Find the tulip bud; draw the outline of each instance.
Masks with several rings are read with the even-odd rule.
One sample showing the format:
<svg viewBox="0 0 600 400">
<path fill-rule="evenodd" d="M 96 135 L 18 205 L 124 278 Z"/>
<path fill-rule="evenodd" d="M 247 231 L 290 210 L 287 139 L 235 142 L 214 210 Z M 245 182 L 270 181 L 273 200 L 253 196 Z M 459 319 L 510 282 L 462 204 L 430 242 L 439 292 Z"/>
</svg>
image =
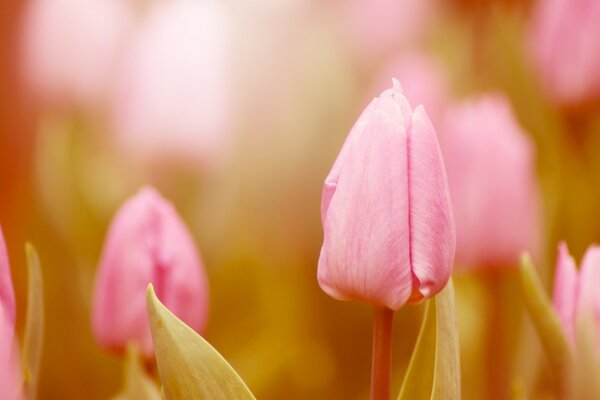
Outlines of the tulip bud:
<svg viewBox="0 0 600 400">
<path fill-rule="evenodd" d="M 534 144 L 518 124 L 507 100 L 499 95 L 486 95 L 447 110 L 440 137 L 440 141 L 446 164 L 457 232 L 457 263 L 467 267 L 516 265 L 521 253 L 526 250 L 535 255 L 538 249 L 539 227 L 539 193 L 536 181 Z"/>
<path fill-rule="evenodd" d="M 600 344 L 600 296 L 597 289 L 600 282 L 600 246 L 594 244 L 588 248 L 582 260 L 579 272 L 577 271 L 575 262 L 569 253 L 566 244 L 560 243 L 555 276 L 553 295 L 553 304 L 566 335 L 572 344 L 575 342 L 577 321 L 578 317 L 584 313 L 593 316 L 599 346 Z"/>
<path fill-rule="evenodd" d="M 208 291 L 205 273 L 201 259 L 190 233 L 172 205 L 164 199 L 152 188 L 143 188 L 122 206 L 111 223 L 104 246 L 97 276 L 93 309 L 93 330 L 96 338 L 102 347 L 122 352 L 129 342 L 136 342 L 146 356 L 152 356 L 153 349 L 147 316 L 145 297 L 148 284 L 152 283 L 159 298 L 175 315 L 196 331 L 203 329 L 207 315 Z"/>
<path fill-rule="evenodd" d="M 546 91 L 558 103 L 568 105 L 579 103 L 587 100 L 600 99 L 600 23 L 600 1 L 545 0 L 547 1 L 537 1 L 533 14 L 530 36 L 530 43 L 532 60 L 537 73 Z"/>
<path fill-rule="evenodd" d="M 227 152 L 232 123 L 233 86 L 231 73 L 232 57 L 232 22 L 225 5 L 215 0 L 173 0 L 154 4 L 133 39 L 130 50 L 119 69 L 113 117 L 116 139 L 127 155 L 134 156 L 139 162 L 149 162 L 173 159 L 193 165 L 210 166 L 217 164 Z"/>
<path fill-rule="evenodd" d="M 22 49 L 24 78 L 35 95 L 45 102 L 61 106 L 97 106 L 105 100 L 112 82 L 115 64 L 124 43 L 133 18 L 132 11 L 125 1 L 117 0 L 30 0 L 24 15 Z"/>
<path fill-rule="evenodd" d="M 433 296 L 445 286 L 451 273 L 455 247 L 455 235 L 444 165 L 434 129 L 423 107 L 419 106 L 413 111 L 403 95 L 398 82 L 394 80 L 394 87 L 384 92 L 367 107 L 350 132 L 325 182 L 321 210 L 324 234 L 318 269 L 318 281 L 324 291 L 338 300 L 359 300 L 396 310 L 403 306 L 407 301 L 414 302 Z"/>
<path fill-rule="evenodd" d="M 578 280 L 578 274 L 575 262 L 573 258 L 569 253 L 566 243 L 561 243 L 559 247 L 553 292 L 553 305 L 558 315 L 560 322 L 564 329 L 566 335 L 572 343 L 574 339 L 574 320 Z"/>
<path fill-rule="evenodd" d="M 11 400 L 17 398 L 17 389 L 18 363 L 16 357 L 15 347 L 16 342 L 15 337 L 15 329 L 16 307 L 15 296 L 12 284 L 9 261 L 5 243 L 1 227 L 0 230 L 0 398 Z"/>
</svg>

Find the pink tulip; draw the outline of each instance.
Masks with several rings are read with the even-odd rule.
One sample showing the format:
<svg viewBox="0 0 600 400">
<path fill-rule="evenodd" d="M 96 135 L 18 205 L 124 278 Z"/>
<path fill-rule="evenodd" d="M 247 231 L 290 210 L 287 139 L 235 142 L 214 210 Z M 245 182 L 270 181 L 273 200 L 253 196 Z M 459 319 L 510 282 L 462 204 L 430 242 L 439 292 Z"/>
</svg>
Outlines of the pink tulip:
<svg viewBox="0 0 600 400">
<path fill-rule="evenodd" d="M 574 343 L 577 318 L 583 313 L 591 313 L 594 319 L 599 345 L 600 343 L 600 296 L 597 288 L 600 283 L 600 246 L 594 244 L 588 248 L 583 258 L 580 271 L 578 273 L 574 260 L 570 255 L 566 244 L 560 243 L 557 263 L 553 296 L 553 304 L 565 333 L 572 344 Z"/>
<path fill-rule="evenodd" d="M 539 0 L 534 10 L 530 35 L 531 56 L 538 75 L 547 92 L 558 103 L 568 105 L 582 102 L 587 100 L 600 99 L 600 30 L 600 0 Z"/>
<path fill-rule="evenodd" d="M 97 340 L 104 348 L 122 351 L 129 342 L 136 342 L 147 356 L 152 356 L 153 348 L 147 318 L 145 296 L 148 284 L 152 283 L 159 299 L 176 315 L 196 331 L 202 330 L 206 323 L 208 302 L 208 288 L 202 261 L 189 231 L 171 204 L 161 197 L 157 191 L 151 188 L 144 188 L 122 205 L 111 223 L 103 250 L 96 282 L 93 310 L 93 330 Z"/>
<path fill-rule="evenodd" d="M 97 106 L 106 100 L 113 77 L 115 64 L 127 37 L 133 15 L 127 1 L 117 0 L 30 0 L 24 16 L 22 49 L 24 77 L 32 91 L 45 102 L 56 105 Z"/>
<path fill-rule="evenodd" d="M 217 163 L 226 152 L 232 127 L 233 82 L 232 77 L 232 21 L 224 5 L 216 0 L 174 0 L 155 3 L 136 34 L 129 52 L 120 69 L 114 109 L 114 128 L 118 141 L 128 155 L 137 157 L 139 161 L 151 161 L 170 159 L 205 166 Z"/>
<path fill-rule="evenodd" d="M 340 0 L 336 12 L 336 17 L 341 17 L 343 33 L 352 51 L 362 63 L 371 63 L 385 58 L 396 53 L 400 49 L 420 39 L 431 24 L 435 9 L 436 0 L 422 0 L 418 1 L 406 0 Z"/>
<path fill-rule="evenodd" d="M 1 227 L 0 230 L 0 398 L 10 400 L 17 398 L 18 368 L 18 361 L 16 357 L 15 321 L 16 315 L 16 307 L 15 296 L 12 284 L 9 261 L 5 243 Z"/>
<path fill-rule="evenodd" d="M 450 91 L 446 72 L 442 64 L 434 58 L 426 54 L 414 52 L 403 55 L 392 60 L 385 65 L 375 80 L 373 94 L 381 93 L 389 84 L 390 78 L 395 77 L 402 83 L 402 87 L 405 97 L 409 100 L 411 104 L 422 104 L 426 109 L 428 114 L 435 125 L 440 121 L 450 96 Z"/>
<path fill-rule="evenodd" d="M 457 262 L 468 268 L 516 265 L 521 252 L 528 250 L 533 254 L 537 254 L 540 225 L 540 198 L 536 181 L 534 144 L 519 125 L 507 100 L 499 94 L 482 96 L 449 109 L 442 125 L 440 140 L 447 169 L 457 231 Z"/>
<path fill-rule="evenodd" d="M 444 165 L 434 129 L 423 107 L 419 106 L 413 111 L 402 93 L 399 83 L 395 80 L 393 89 L 386 90 L 366 108 L 349 134 L 325 182 L 323 192 L 321 213 L 324 229 L 324 240 L 318 265 L 318 281 L 324 291 L 338 300 L 359 300 L 396 310 L 403 306 L 407 301 L 416 302 L 434 295 L 444 287 L 450 277 L 455 247 L 455 235 Z"/>
</svg>

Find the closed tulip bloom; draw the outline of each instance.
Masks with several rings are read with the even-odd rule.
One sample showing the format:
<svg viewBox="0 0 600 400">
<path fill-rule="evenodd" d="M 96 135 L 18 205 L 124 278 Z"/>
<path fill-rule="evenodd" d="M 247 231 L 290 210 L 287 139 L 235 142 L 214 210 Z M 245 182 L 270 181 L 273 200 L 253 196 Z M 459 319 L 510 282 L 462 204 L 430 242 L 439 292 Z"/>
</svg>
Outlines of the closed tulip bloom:
<svg viewBox="0 0 600 400">
<path fill-rule="evenodd" d="M 47 104 L 62 106 L 94 107 L 103 103 L 109 93 L 108 89 L 114 80 L 114 68 L 128 35 L 133 19 L 133 14 L 128 2 L 119 0 L 30 0 L 24 14 L 22 38 L 22 52 L 24 77 L 30 89 L 36 96 Z"/>
<path fill-rule="evenodd" d="M 574 344 L 576 335 L 577 318 L 583 314 L 591 314 L 593 318 L 599 345 L 600 345 L 600 295 L 597 288 L 600 283 L 600 246 L 594 244 L 588 248 L 582 260 L 579 272 L 577 271 L 575 262 L 569 253 L 566 244 L 561 243 L 557 262 L 553 294 L 553 304 L 566 335 L 572 344 Z"/>
<path fill-rule="evenodd" d="M 408 302 L 416 302 L 434 295 L 445 286 L 451 273 L 455 247 L 455 234 L 444 165 L 434 129 L 423 107 L 419 105 L 413 112 L 398 83 L 394 80 L 394 87 L 384 92 L 367 107 L 350 132 L 325 182 L 323 190 L 321 215 L 324 229 L 324 239 L 318 266 L 318 281 L 324 291 L 338 300 L 358 300 L 396 310 Z"/>
<path fill-rule="evenodd" d="M 588 100 L 600 99 L 600 57 L 600 0 L 538 0 L 533 13 L 530 35 L 530 44 L 532 60 L 537 72 L 546 91 L 556 103 L 568 105 L 579 103 Z"/>
<path fill-rule="evenodd" d="M 232 33 L 233 23 L 225 5 L 216 0 L 176 0 L 154 3 L 133 39 L 128 53 L 120 67 L 113 113 L 114 128 L 117 141 L 127 154 L 143 163 L 167 160 L 174 160 L 192 165 L 205 167 L 217 164 L 228 151 L 233 118 L 233 82 L 231 70 L 233 64 L 232 45 Z"/>
<path fill-rule="evenodd" d="M 440 140 L 448 173 L 449 184 L 457 230 L 457 263 L 467 268 L 490 267 L 516 265 L 521 253 L 527 249 L 533 254 L 537 254 L 540 226 L 540 197 L 536 180 L 534 144 L 519 125 L 507 100 L 501 94 L 481 96 L 448 109 L 441 130 Z"/>
<path fill-rule="evenodd" d="M 15 329 L 16 307 L 15 296 L 11 279 L 9 261 L 5 243 L 1 228 L 0 229 L 0 398 L 10 400 L 17 398 L 17 373 L 18 363 L 15 357 Z"/>
<path fill-rule="evenodd" d="M 146 356 L 154 354 L 147 318 L 145 295 L 148 284 L 152 283 L 158 297 L 174 314 L 196 331 L 201 331 L 206 323 L 208 303 L 208 287 L 203 264 L 190 233 L 172 205 L 164 199 L 153 188 L 144 188 L 126 202 L 119 210 L 111 223 L 102 253 L 96 283 L 93 310 L 93 330 L 99 345 L 111 350 L 122 351 L 130 341 L 139 345 Z"/>
</svg>

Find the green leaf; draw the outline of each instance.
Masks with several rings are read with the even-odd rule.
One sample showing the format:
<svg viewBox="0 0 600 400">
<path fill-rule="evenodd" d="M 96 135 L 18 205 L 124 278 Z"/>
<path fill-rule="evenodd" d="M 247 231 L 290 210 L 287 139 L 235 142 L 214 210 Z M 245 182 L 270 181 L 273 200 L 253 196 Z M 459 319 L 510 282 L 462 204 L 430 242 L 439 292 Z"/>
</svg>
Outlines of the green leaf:
<svg viewBox="0 0 600 400">
<path fill-rule="evenodd" d="M 570 373 L 572 365 L 572 358 L 568 343 L 558 318 L 546 293 L 539 279 L 532 262 L 528 254 L 524 254 L 521 258 L 520 277 L 520 285 L 526 309 L 532 320 L 550 364 L 550 370 L 555 375 L 556 389 L 562 397 L 566 396 L 570 388 Z"/>
<path fill-rule="evenodd" d="M 124 386 L 121 392 L 112 400 L 160 400 L 161 396 L 160 392 L 156 384 L 145 372 L 140 353 L 137 347 L 131 345 L 127 347 L 123 373 Z"/>
<path fill-rule="evenodd" d="M 245 384 L 223 357 L 207 342 L 200 336 L 176 317 L 157 299 L 151 284 L 147 292 L 147 304 L 150 324 L 158 368 L 166 399 L 171 400 L 205 399 L 210 400 L 254 400 L 254 397 Z"/>
<path fill-rule="evenodd" d="M 27 310 L 23 343 L 22 357 L 22 361 L 24 384 L 24 389 L 28 399 L 36 399 L 37 386 L 43 345 L 44 319 L 43 279 L 38 255 L 33 245 L 27 242 L 25 247 L 28 269 L 28 281 Z"/>
<path fill-rule="evenodd" d="M 426 399 L 460 400 L 460 370 L 458 336 L 455 313 L 454 290 L 452 280 L 444 290 L 428 301 L 422 326 L 398 399 L 403 400 Z"/>
</svg>

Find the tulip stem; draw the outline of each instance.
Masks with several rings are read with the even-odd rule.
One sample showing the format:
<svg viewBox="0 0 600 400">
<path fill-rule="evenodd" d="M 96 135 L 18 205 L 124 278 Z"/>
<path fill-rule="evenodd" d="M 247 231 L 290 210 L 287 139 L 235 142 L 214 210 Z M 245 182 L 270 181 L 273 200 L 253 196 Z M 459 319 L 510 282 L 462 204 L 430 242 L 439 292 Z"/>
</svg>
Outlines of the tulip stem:
<svg viewBox="0 0 600 400">
<path fill-rule="evenodd" d="M 371 380 L 371 400 L 390 400 L 390 395 L 391 368 L 392 354 L 392 326 L 394 311 L 385 307 L 375 308 L 373 323 L 372 369 Z"/>
</svg>

